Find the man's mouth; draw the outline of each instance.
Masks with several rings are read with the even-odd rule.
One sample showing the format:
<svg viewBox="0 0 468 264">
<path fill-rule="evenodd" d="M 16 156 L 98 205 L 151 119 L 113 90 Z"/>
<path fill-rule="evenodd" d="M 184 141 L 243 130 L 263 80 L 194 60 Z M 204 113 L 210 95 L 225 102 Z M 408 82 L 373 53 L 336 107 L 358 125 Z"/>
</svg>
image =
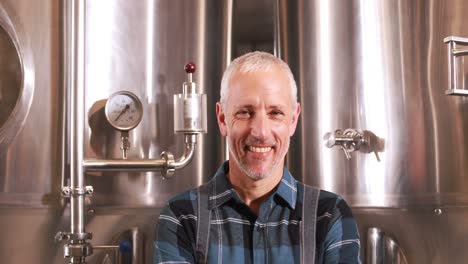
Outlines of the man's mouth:
<svg viewBox="0 0 468 264">
<path fill-rule="evenodd" d="M 264 153 L 268 152 L 273 148 L 271 147 L 262 147 L 248 146 L 248 150 L 251 152 L 260 153 Z"/>
</svg>

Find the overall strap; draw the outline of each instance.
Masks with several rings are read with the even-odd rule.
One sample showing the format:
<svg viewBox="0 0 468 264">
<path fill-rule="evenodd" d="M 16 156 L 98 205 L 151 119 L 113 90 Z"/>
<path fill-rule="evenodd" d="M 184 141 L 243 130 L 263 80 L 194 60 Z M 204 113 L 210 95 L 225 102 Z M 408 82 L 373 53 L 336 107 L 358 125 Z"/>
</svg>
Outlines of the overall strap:
<svg viewBox="0 0 468 264">
<path fill-rule="evenodd" d="M 210 231 L 211 210 L 209 210 L 209 197 L 211 193 L 212 187 L 211 181 L 210 182 L 201 186 L 197 189 L 198 199 L 197 223 L 196 244 L 196 259 L 197 263 L 203 264 L 207 263 L 208 252 Z"/>
<path fill-rule="evenodd" d="M 310 186 L 304 184 L 303 192 L 302 211 L 302 219 L 301 254 L 301 263 L 315 263 L 316 236 L 316 226 L 317 214 L 318 200 L 320 192 L 320 189 Z"/>
</svg>

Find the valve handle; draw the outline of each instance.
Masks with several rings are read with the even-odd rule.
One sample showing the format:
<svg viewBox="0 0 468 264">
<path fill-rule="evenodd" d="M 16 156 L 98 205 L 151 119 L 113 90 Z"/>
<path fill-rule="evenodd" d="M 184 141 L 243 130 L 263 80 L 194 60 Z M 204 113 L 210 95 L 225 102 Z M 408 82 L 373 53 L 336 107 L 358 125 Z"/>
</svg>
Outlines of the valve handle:
<svg viewBox="0 0 468 264">
<path fill-rule="evenodd" d="M 196 66 L 193 62 L 189 62 L 185 65 L 184 69 L 187 74 L 193 74 L 196 70 Z"/>
<path fill-rule="evenodd" d="M 349 160 L 351 159 L 351 156 L 349 151 L 345 146 L 341 145 L 340 146 L 344 153 L 348 161 Z"/>
<path fill-rule="evenodd" d="M 192 76 L 196 69 L 196 67 L 194 63 L 192 62 L 190 62 L 186 64 L 184 68 L 186 73 L 187 73 L 187 81 L 188 83 L 192 83 Z"/>
</svg>

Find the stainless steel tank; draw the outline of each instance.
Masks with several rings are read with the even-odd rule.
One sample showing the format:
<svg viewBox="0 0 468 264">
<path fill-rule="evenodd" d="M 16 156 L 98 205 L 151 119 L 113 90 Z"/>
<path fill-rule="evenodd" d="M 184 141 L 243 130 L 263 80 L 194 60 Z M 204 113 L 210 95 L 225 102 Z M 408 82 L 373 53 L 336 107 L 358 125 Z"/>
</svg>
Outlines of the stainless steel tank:
<svg viewBox="0 0 468 264">
<path fill-rule="evenodd" d="M 4 236 L 0 248 L 0 259 L 6 263 L 64 263 L 62 244 L 54 242 L 54 235 L 59 231 L 70 231 L 70 211 L 67 200 L 60 197 L 61 184 L 69 185 L 71 119 L 67 118 L 71 106 L 66 97 L 64 74 L 67 59 L 63 49 L 64 26 L 66 1 L 3 0 L 0 5 L 0 101 L 11 96 L 10 103 L 0 106 L 0 232 Z M 124 90 L 134 92 L 143 103 L 143 119 L 138 127 L 130 132 L 130 147 L 128 158 L 159 158 L 161 151 L 170 151 L 178 157 L 184 150 L 184 138 L 173 131 L 173 94 L 181 93 L 185 79 L 184 64 L 192 60 L 197 66 L 193 79 L 208 97 L 208 108 L 212 110 L 217 99 L 221 74 L 229 58 L 230 9 L 229 1 L 202 0 L 198 1 L 165 0 L 120 1 L 85 1 L 85 34 L 84 111 L 85 122 L 83 126 L 84 144 L 84 158 L 121 158 L 120 134 L 110 127 L 105 118 L 103 107 L 107 98 L 114 92 Z M 153 234 L 160 208 L 168 198 L 183 190 L 192 188 L 209 179 L 223 157 L 214 112 L 210 111 L 208 119 L 208 134 L 199 138 L 196 154 L 190 165 L 170 179 L 163 180 L 158 173 L 92 172 L 85 176 L 85 183 L 94 187 L 94 195 L 86 200 L 86 231 L 93 233 L 92 245 L 116 245 L 124 238 L 136 237 L 139 257 L 134 262 L 147 263 L 151 262 Z M 110 250 L 96 250 L 87 263 L 124 263 Z"/>
<path fill-rule="evenodd" d="M 360 227 L 363 249 L 368 228 L 377 227 L 396 238 L 407 257 L 408 263 L 463 263 L 468 254 L 461 246 L 466 240 L 468 230 L 464 224 L 468 216 L 467 142 L 464 129 L 468 125 L 467 98 L 444 96 L 448 82 L 447 49 L 443 40 L 447 36 L 468 36 L 467 18 L 468 2 L 455 0 L 443 1 L 319 1 L 296 0 L 292 1 L 278 1 L 277 51 L 291 66 L 298 82 L 302 113 L 297 135 L 292 142 L 288 165 L 292 172 L 305 182 L 343 195 L 352 206 Z M 339 146 L 330 149 L 324 146 L 324 135 L 340 130 L 344 133 L 349 128 L 359 131 L 370 131 L 380 140 L 381 146 L 376 148 L 380 163 L 372 150 L 350 152 L 350 160 Z"/>
</svg>

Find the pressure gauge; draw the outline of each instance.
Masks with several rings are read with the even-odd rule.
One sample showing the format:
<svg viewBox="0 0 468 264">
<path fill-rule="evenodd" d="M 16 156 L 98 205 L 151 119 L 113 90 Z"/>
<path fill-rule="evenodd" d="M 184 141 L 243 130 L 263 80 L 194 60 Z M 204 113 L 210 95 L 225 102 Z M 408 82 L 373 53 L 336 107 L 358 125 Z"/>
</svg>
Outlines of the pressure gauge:
<svg viewBox="0 0 468 264">
<path fill-rule="evenodd" d="M 130 130 L 134 128 L 138 125 L 141 120 L 143 115 L 143 111 L 141 102 L 138 97 L 134 94 L 130 92 L 126 91 L 120 91 L 111 95 L 108 99 L 105 106 L 105 114 L 108 121 L 112 126 L 118 130 L 122 131 L 126 131 Z"/>
</svg>

